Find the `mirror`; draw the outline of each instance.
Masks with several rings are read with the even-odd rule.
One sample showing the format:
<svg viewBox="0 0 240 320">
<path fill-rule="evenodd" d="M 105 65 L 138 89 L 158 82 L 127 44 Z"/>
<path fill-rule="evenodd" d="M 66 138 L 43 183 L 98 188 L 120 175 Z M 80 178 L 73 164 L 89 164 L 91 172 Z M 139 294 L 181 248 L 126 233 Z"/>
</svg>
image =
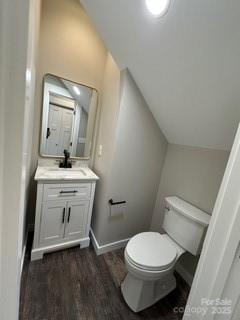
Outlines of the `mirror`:
<svg viewBox="0 0 240 320">
<path fill-rule="evenodd" d="M 97 108 L 97 99 L 98 95 L 96 90 L 87 86 L 82 85 L 53 75 L 47 74 L 44 78 L 42 125 L 40 155 L 48 157 L 62 157 L 65 150 L 70 151 L 70 158 L 80 158 L 89 159 L 93 142 L 94 130 Z"/>
</svg>

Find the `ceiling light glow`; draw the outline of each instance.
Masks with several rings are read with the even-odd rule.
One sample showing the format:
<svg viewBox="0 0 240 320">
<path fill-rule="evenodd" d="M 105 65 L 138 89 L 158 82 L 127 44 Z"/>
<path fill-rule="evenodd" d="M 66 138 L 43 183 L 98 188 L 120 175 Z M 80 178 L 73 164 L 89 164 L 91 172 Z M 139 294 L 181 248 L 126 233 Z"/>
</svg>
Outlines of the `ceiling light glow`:
<svg viewBox="0 0 240 320">
<path fill-rule="evenodd" d="M 80 95 L 80 91 L 78 87 L 77 86 L 73 86 L 73 88 L 74 92 L 78 95 Z"/>
<path fill-rule="evenodd" d="M 147 9 L 149 10 L 152 15 L 159 17 L 159 16 L 163 16 L 167 11 L 170 5 L 170 0 L 145 0 L 146 2 Z"/>
</svg>

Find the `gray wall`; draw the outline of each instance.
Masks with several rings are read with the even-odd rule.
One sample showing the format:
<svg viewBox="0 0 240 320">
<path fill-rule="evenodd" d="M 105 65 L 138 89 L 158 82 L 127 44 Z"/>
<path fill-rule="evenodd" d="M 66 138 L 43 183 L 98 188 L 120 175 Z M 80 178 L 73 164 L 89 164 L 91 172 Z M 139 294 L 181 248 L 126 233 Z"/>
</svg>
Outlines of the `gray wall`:
<svg viewBox="0 0 240 320">
<path fill-rule="evenodd" d="M 189 202 L 210 214 L 212 213 L 213 208 L 229 156 L 229 152 L 225 151 L 208 149 L 196 148 L 177 145 L 169 144 L 159 186 L 158 194 L 152 220 L 151 229 L 160 232 L 164 209 L 164 198 L 167 196 L 175 195 Z M 197 259 L 188 254 L 181 258 L 180 262 L 191 275 L 193 275 L 197 264 Z"/>
<path fill-rule="evenodd" d="M 151 113 L 143 97 L 128 71 L 124 71 L 121 75 L 121 93 L 120 106 L 115 139 L 108 134 L 108 139 L 112 139 L 112 144 L 113 152 L 112 161 L 108 161 L 108 167 L 111 169 L 106 176 L 106 180 L 102 206 L 95 207 L 92 228 L 97 239 L 100 245 L 128 238 L 142 231 L 148 230 L 150 226 L 152 212 L 154 207 L 161 171 L 167 147 L 167 142 Z M 107 200 L 111 198 L 118 200 L 126 200 L 127 204 L 124 209 L 124 213 L 118 216 L 110 217 L 109 206 Z M 99 184 L 97 189 L 102 188 Z"/>
</svg>

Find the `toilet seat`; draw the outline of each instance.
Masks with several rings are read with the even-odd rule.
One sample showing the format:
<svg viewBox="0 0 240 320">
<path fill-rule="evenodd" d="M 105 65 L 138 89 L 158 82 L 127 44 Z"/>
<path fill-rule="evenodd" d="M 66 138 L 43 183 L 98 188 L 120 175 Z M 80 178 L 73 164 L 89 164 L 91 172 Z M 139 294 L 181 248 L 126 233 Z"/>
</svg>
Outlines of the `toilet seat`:
<svg viewBox="0 0 240 320">
<path fill-rule="evenodd" d="M 159 271 L 168 269 L 175 264 L 178 255 L 176 249 L 173 244 L 169 241 L 167 236 L 156 232 L 145 232 L 136 235 L 129 241 L 126 247 L 125 251 L 125 255 L 129 262 L 133 264 L 134 266 L 144 270 L 151 271 Z"/>
</svg>

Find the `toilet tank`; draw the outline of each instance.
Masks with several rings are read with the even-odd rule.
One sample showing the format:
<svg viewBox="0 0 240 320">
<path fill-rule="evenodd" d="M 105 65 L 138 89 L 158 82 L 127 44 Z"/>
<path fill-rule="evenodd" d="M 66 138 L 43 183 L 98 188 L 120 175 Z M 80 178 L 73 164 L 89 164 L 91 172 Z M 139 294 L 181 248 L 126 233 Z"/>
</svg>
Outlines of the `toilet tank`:
<svg viewBox="0 0 240 320">
<path fill-rule="evenodd" d="M 210 221 L 210 215 L 181 199 L 177 197 L 166 197 L 165 200 L 165 213 L 162 227 L 171 238 L 187 251 L 196 256 L 196 255 L 200 254 L 206 231 Z"/>
</svg>

